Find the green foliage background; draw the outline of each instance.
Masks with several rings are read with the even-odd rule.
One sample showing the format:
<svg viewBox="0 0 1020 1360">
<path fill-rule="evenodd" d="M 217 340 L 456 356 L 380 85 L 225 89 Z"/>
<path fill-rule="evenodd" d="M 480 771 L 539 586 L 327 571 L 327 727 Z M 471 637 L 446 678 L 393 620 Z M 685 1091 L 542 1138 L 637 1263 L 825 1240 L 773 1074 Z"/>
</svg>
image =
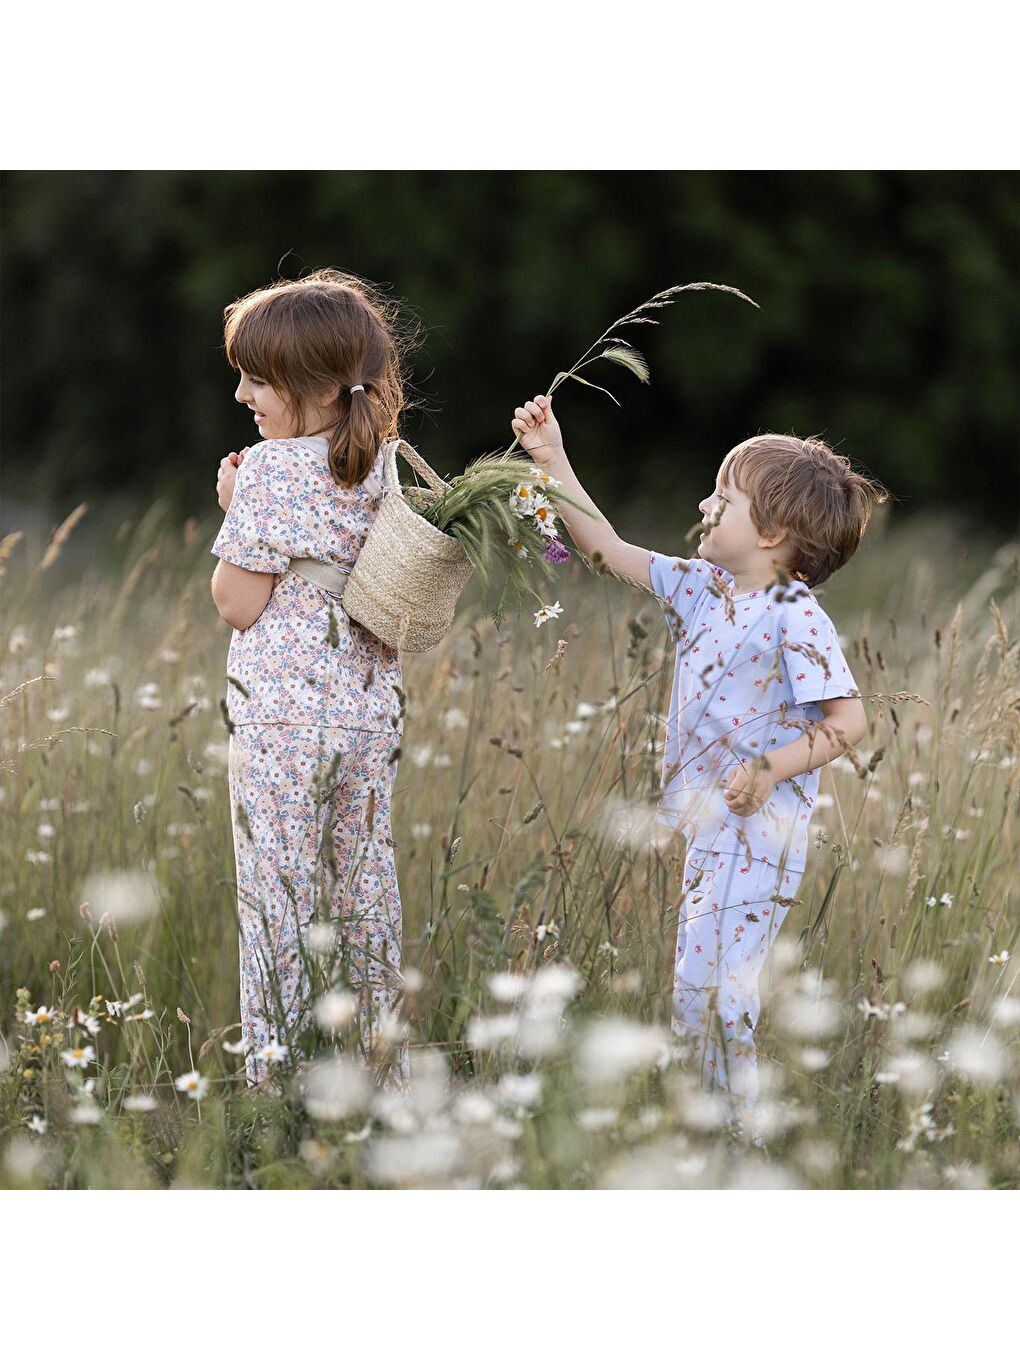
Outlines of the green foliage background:
<svg viewBox="0 0 1020 1360">
<path fill-rule="evenodd" d="M 409 303 L 424 333 L 412 374 L 423 406 L 409 418 L 407 432 L 441 473 L 458 472 L 471 457 L 507 444 L 511 409 L 574 359 L 614 317 L 669 284 L 705 279 L 739 287 L 760 302 L 760 314 L 724 294 L 692 294 L 634 337 L 652 361 L 653 387 L 640 389 L 625 373 L 606 374 L 624 407 L 577 388 L 557 398 L 574 465 L 620 523 L 687 523 L 720 458 L 735 442 L 763 428 L 823 434 L 891 487 L 901 512 L 944 506 L 1007 530 L 1017 512 L 1019 179 L 1001 172 L 117 172 L 10 172 L 2 178 L 3 444 L 6 492 L 19 500 L 60 510 L 105 492 L 138 499 L 168 493 L 184 512 L 209 509 L 218 458 L 258 438 L 221 353 L 223 305 L 274 277 L 330 263 L 381 282 Z"/>
</svg>

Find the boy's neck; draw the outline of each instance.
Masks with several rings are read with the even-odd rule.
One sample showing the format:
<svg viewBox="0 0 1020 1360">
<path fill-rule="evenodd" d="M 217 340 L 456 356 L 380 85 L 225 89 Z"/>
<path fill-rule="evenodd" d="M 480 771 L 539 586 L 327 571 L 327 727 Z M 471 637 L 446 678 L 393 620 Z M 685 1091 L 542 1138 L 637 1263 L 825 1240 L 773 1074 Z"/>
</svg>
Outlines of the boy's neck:
<svg viewBox="0 0 1020 1360">
<path fill-rule="evenodd" d="M 753 579 L 744 579 L 734 576 L 733 581 L 733 594 L 746 594 L 758 591 L 764 591 L 777 580 L 776 576 L 773 572 L 770 576 L 764 578 L 757 576 Z"/>
<path fill-rule="evenodd" d="M 733 573 L 733 594 L 746 594 L 758 591 L 764 591 L 777 582 L 780 563 L 770 563 L 766 568 L 759 567 L 742 572 Z"/>
</svg>

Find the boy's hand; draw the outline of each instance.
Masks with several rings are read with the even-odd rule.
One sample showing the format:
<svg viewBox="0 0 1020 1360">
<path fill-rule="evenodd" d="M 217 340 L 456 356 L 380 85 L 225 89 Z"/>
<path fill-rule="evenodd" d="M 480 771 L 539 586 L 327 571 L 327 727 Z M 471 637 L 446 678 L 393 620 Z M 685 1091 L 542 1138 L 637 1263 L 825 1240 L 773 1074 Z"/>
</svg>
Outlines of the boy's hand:
<svg viewBox="0 0 1020 1360">
<path fill-rule="evenodd" d="M 773 775 L 757 760 L 744 765 L 738 765 L 729 772 L 724 788 L 724 798 L 729 810 L 739 816 L 747 816 L 761 810 L 772 794 L 777 782 Z"/>
<path fill-rule="evenodd" d="M 537 395 L 533 401 L 526 402 L 524 406 L 516 408 L 511 425 L 522 446 L 539 465 L 544 465 L 564 450 L 561 431 L 553 412 L 551 399 L 544 395 Z"/>
<path fill-rule="evenodd" d="M 247 447 L 239 452 L 231 452 L 220 460 L 219 470 L 217 478 L 217 497 L 219 505 L 224 512 L 228 509 L 232 499 L 237 470 L 248 451 Z"/>
</svg>

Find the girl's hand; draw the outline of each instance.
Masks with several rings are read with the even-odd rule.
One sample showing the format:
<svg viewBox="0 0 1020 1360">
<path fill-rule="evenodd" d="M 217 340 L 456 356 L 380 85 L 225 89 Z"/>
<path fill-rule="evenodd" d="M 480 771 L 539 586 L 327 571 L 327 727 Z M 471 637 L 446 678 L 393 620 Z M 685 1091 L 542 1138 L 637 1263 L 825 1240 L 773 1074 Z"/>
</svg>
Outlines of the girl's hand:
<svg viewBox="0 0 1020 1360">
<path fill-rule="evenodd" d="M 761 810 L 771 796 L 777 781 L 761 762 L 755 761 L 745 765 L 738 765 L 729 772 L 724 789 L 724 798 L 729 810 L 739 816 L 747 816 Z"/>
<path fill-rule="evenodd" d="M 222 510 L 226 512 L 232 500 L 237 469 L 248 451 L 247 447 L 239 452 L 231 452 L 220 460 L 219 470 L 217 478 L 217 499 Z"/>
<path fill-rule="evenodd" d="M 561 430 L 552 410 L 551 397 L 539 395 L 521 407 L 516 408 L 511 426 L 521 445 L 540 466 L 551 462 L 556 455 L 564 452 Z"/>
</svg>

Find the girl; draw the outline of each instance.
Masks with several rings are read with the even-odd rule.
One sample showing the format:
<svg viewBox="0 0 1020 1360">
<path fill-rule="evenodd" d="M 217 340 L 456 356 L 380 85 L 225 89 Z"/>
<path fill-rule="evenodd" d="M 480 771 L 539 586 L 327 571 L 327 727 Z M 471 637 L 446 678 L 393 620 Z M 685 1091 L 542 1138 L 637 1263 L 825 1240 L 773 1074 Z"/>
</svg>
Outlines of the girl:
<svg viewBox="0 0 1020 1360">
<path fill-rule="evenodd" d="M 266 1078 L 270 1061 L 282 1061 L 309 1017 L 309 968 L 325 965 L 329 983 L 346 983 L 316 1014 L 328 1026 L 343 1016 L 348 986 L 358 996 L 359 1036 L 365 1054 L 387 1053 L 401 961 L 401 909 L 393 851 L 390 809 L 403 717 L 400 656 L 345 613 L 337 597 L 376 515 L 382 492 L 382 441 L 395 437 L 404 399 L 392 308 L 363 282 L 334 270 L 321 269 L 297 281 L 279 281 L 245 296 L 224 309 L 226 358 L 240 376 L 234 398 L 251 409 L 262 441 L 222 461 L 217 488 L 225 519 L 211 551 L 220 558 L 212 579 L 213 601 L 234 630 L 228 654 L 229 782 L 238 897 L 241 1028 L 250 1086 Z M 399 1046 L 396 1068 L 406 1078 L 406 1046 Z"/>
</svg>

